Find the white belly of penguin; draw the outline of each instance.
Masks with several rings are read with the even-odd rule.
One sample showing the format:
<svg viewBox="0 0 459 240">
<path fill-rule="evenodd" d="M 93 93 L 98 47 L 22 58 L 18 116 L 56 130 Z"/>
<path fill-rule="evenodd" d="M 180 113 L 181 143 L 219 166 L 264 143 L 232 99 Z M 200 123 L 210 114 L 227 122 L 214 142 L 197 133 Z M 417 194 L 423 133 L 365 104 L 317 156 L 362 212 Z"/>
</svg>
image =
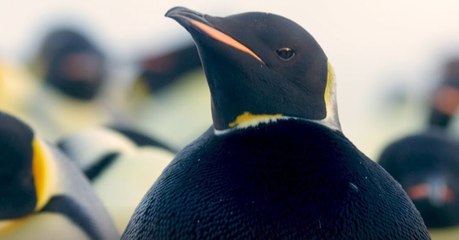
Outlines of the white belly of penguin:
<svg viewBox="0 0 459 240">
<path fill-rule="evenodd" d="M 0 239 L 11 240 L 24 240 L 31 239 L 38 240 L 60 240 L 64 239 L 69 240 L 83 240 L 90 239 L 83 230 L 76 225 L 63 215 L 52 213 L 40 213 L 35 215 L 26 217 L 17 221 L 10 226 L 2 226 L 6 229 L 0 229 Z"/>
<path fill-rule="evenodd" d="M 169 152 L 159 148 L 145 147 L 141 147 L 135 151 L 121 154 L 111 166 L 97 178 L 93 184 L 97 193 L 106 207 L 109 213 L 112 217 L 118 230 L 122 232 L 127 225 L 135 209 L 145 194 L 150 188 L 165 168 L 175 156 Z"/>
</svg>

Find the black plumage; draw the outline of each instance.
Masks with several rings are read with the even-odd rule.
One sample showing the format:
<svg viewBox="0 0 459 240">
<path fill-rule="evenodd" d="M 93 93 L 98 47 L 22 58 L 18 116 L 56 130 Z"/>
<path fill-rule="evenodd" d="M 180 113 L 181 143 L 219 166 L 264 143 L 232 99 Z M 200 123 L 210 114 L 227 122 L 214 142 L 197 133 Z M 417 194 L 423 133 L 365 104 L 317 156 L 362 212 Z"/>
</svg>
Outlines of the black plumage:
<svg viewBox="0 0 459 240">
<path fill-rule="evenodd" d="M 33 170 L 32 165 L 33 150 L 31 144 L 35 134 L 29 126 L 7 114 L 0 112 L 0 202 L 0 221 L 6 219 L 23 217 L 33 211 L 35 207 L 37 199 L 36 191 L 32 174 Z"/>
<path fill-rule="evenodd" d="M 139 206 L 124 235 L 124 239 L 176 239 L 187 236 L 197 239 L 213 239 L 217 238 L 232 239 L 429 239 L 420 217 L 397 183 L 380 167 L 371 161 L 355 148 L 342 134 L 312 122 L 291 120 L 282 120 L 275 124 L 269 124 L 250 129 L 238 130 L 226 135 L 217 136 L 210 130 L 181 152 L 158 180 Z"/>
</svg>

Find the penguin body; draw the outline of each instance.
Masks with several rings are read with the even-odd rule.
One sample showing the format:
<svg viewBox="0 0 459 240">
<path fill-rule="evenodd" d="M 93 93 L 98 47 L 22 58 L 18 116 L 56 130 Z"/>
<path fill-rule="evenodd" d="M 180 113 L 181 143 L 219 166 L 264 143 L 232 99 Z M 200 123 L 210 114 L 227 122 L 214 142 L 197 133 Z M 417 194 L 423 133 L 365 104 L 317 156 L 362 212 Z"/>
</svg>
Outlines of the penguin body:
<svg viewBox="0 0 459 240">
<path fill-rule="evenodd" d="M 398 140 L 392 143 L 383 150 L 379 159 L 379 163 L 399 182 L 410 197 L 420 212 L 428 228 L 434 230 L 447 229 L 453 227 L 459 227 L 459 178 L 456 173 L 459 172 L 459 144 L 455 141 L 442 130 L 432 129 L 427 131 L 405 137 Z"/>
<path fill-rule="evenodd" d="M 1 166 L 0 215 L 0 238 L 9 239 L 114 239 L 118 238 L 118 233 L 104 207 L 91 188 L 89 183 L 76 166 L 57 150 L 34 135 L 33 131 L 28 126 L 12 116 L 0 113 Z"/>
<path fill-rule="evenodd" d="M 316 123 L 291 120 L 280 120 L 275 124 L 266 124 L 252 129 L 238 130 L 222 136 L 216 135 L 210 130 L 181 152 L 161 176 L 138 209 L 124 237 L 128 239 L 148 239 L 154 236 L 161 239 L 183 236 L 193 236 L 199 239 L 254 239 L 424 239 L 428 236 L 417 228 L 423 224 L 420 218 L 411 219 L 418 214 L 396 182 L 377 165 L 364 156 L 342 135 Z"/>
<path fill-rule="evenodd" d="M 379 166 L 362 154 L 341 132 L 337 113 L 333 71 L 324 52 L 312 36 L 296 23 L 277 15 L 265 13 L 244 13 L 223 18 L 206 15 L 184 8 L 173 8 L 165 15 L 176 20 L 192 34 L 198 48 L 211 93 L 213 126 L 199 138 L 179 153 L 158 179 L 137 208 L 121 239 L 165 239 L 184 238 L 209 239 L 430 239 L 421 217 L 398 183 Z"/>
<path fill-rule="evenodd" d="M 175 151 L 171 148 L 160 142 L 133 130 L 123 127 L 100 127 L 82 130 L 61 139 L 58 144 L 61 150 L 68 155 L 85 174 L 90 180 L 93 187 L 112 217 L 119 231 L 123 231 L 136 207 L 151 185 L 161 173 L 162 171 L 173 158 Z"/>
</svg>

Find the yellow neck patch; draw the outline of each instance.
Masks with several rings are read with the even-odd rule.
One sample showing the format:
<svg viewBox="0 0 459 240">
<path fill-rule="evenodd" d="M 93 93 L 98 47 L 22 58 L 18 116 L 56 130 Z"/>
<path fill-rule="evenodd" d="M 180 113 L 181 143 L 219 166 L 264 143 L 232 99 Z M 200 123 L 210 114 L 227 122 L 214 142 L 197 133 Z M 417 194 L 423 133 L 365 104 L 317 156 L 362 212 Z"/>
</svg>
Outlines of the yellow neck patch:
<svg viewBox="0 0 459 240">
<path fill-rule="evenodd" d="M 333 68 L 331 64 L 327 60 L 327 69 L 328 67 L 327 76 L 327 81 L 325 90 L 324 95 L 324 100 L 326 105 L 327 115 L 329 114 L 330 107 L 331 101 L 330 103 L 331 97 L 331 88 L 332 88 L 335 76 Z"/>
<path fill-rule="evenodd" d="M 333 129 L 341 130 L 336 110 L 335 95 L 334 97 L 335 91 L 334 86 L 335 76 L 333 68 L 331 64 L 327 60 L 327 79 L 326 86 L 324 92 L 324 99 L 326 107 L 326 115 L 325 119 L 318 121 L 323 124 Z M 275 121 L 282 118 L 289 118 L 281 114 L 253 114 L 249 112 L 244 112 L 244 113 L 236 117 L 236 119 L 227 126 L 231 127 L 235 127 L 244 128 L 257 125 L 260 123 L 266 123 L 271 121 Z"/>
<path fill-rule="evenodd" d="M 268 122 L 272 120 L 276 120 L 283 117 L 283 115 L 281 114 L 253 114 L 248 112 L 244 112 L 244 113 L 238 116 L 237 117 L 234 121 L 229 124 L 229 127 L 241 126 L 242 127 L 251 126 L 255 126 L 260 123 L 263 122 Z"/>
<path fill-rule="evenodd" d="M 32 142 L 33 154 L 33 174 L 35 185 L 36 192 L 37 196 L 37 202 L 35 210 L 37 211 L 41 210 L 50 199 L 52 194 L 55 190 L 54 183 L 56 171 L 56 167 L 53 161 L 52 156 L 45 147 L 45 144 L 36 138 Z"/>
</svg>

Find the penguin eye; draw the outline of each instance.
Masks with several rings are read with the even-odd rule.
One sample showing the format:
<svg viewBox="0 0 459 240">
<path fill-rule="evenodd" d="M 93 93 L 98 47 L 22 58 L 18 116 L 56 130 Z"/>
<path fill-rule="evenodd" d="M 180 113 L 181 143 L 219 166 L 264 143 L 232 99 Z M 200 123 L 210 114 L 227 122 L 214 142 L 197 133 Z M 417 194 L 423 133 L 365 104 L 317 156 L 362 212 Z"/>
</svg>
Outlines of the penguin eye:
<svg viewBox="0 0 459 240">
<path fill-rule="evenodd" d="M 287 61 L 291 60 L 295 55 L 295 51 L 293 49 L 286 47 L 278 49 L 276 51 L 277 54 L 282 60 Z"/>
</svg>

